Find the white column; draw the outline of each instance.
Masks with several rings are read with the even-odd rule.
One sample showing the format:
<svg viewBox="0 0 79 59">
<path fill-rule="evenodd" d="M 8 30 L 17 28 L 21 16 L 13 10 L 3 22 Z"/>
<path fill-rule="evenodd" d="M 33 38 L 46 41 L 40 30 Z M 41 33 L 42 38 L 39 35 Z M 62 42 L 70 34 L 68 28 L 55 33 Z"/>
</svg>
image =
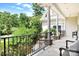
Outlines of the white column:
<svg viewBox="0 0 79 59">
<path fill-rule="evenodd" d="M 58 36 L 59 35 L 58 30 L 58 15 L 56 15 L 56 35 Z"/>
<path fill-rule="evenodd" d="M 50 42 L 51 38 L 50 31 L 50 24 L 51 26 L 50 21 L 50 6 L 48 6 L 48 34 L 49 46 L 51 43 Z"/>
<path fill-rule="evenodd" d="M 64 20 L 64 29 L 66 32 L 66 17 Z"/>
<path fill-rule="evenodd" d="M 77 29 L 79 32 L 79 16 L 78 14 L 77 23 Z"/>
<path fill-rule="evenodd" d="M 79 13 L 78 15 L 77 22 L 77 26 L 78 36 L 79 38 Z"/>
</svg>

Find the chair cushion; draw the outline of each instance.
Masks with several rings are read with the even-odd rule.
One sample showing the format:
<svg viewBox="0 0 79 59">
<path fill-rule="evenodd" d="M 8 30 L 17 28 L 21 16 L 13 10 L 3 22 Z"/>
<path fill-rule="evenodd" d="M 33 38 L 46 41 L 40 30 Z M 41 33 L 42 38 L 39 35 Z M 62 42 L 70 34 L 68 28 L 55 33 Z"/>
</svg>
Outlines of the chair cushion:
<svg viewBox="0 0 79 59">
<path fill-rule="evenodd" d="M 71 44 L 69 48 L 71 50 L 74 50 L 79 51 L 79 40 L 75 41 L 73 44 L 72 42 L 72 46 Z M 69 52 L 70 56 L 79 56 L 79 53 L 71 52 Z"/>
<path fill-rule="evenodd" d="M 69 51 L 64 50 L 66 51 L 63 52 L 63 56 L 70 56 Z"/>
<path fill-rule="evenodd" d="M 79 51 L 79 40 L 76 41 L 70 45 L 69 49 L 72 50 L 74 50 Z M 79 56 L 79 53 L 71 52 L 65 50 L 64 52 L 63 50 L 63 56 Z"/>
</svg>

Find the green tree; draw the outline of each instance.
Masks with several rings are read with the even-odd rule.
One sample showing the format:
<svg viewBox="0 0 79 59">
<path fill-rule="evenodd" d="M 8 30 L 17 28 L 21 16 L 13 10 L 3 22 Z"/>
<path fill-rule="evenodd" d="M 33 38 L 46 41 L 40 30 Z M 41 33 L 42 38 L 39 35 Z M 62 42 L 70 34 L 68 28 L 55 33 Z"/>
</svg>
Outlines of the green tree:
<svg viewBox="0 0 79 59">
<path fill-rule="evenodd" d="M 27 29 L 29 26 L 29 20 L 28 16 L 25 15 L 27 14 L 21 13 L 20 12 L 19 20 L 20 26 L 25 26 Z"/>
<path fill-rule="evenodd" d="M 0 12 L 0 33 L 4 34 L 8 34 L 12 33 L 11 29 L 12 27 L 16 27 L 18 23 L 17 19 L 18 21 L 18 15 L 16 14 L 12 14 L 8 12 L 4 11 L 5 12 Z"/>
<path fill-rule="evenodd" d="M 12 14 L 11 16 L 11 20 L 9 20 L 13 23 L 11 23 L 12 27 L 18 27 L 19 26 L 18 19 L 18 14 Z"/>
<path fill-rule="evenodd" d="M 2 19 L 4 26 L 4 28 L 2 32 L 6 34 L 10 34 L 11 30 L 11 23 L 10 18 L 11 20 L 10 15 L 10 13 L 6 12 L 3 12 L 2 17 L 1 21 Z"/>
<path fill-rule="evenodd" d="M 38 33 L 40 33 L 42 29 L 42 22 L 40 20 L 40 16 L 33 16 L 30 21 L 30 28 L 32 28 L 36 29 Z"/>
<path fill-rule="evenodd" d="M 32 3 L 32 8 L 34 12 L 33 15 L 36 16 L 42 15 L 44 11 L 45 11 L 43 7 L 40 6 L 36 3 Z"/>
</svg>

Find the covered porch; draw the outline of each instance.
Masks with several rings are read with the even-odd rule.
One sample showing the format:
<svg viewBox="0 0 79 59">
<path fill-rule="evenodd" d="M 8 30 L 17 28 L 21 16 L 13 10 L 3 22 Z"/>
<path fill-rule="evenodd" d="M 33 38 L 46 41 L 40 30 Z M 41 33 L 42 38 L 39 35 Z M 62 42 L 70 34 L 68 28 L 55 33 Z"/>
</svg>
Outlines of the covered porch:
<svg viewBox="0 0 79 59">
<path fill-rule="evenodd" d="M 46 11 L 43 15 L 41 19 L 42 21 L 42 25 L 43 31 L 47 29 L 50 29 L 54 27 L 55 25 L 56 27 L 56 35 L 58 36 L 59 35 L 58 32 L 59 30 L 64 31 L 66 32 L 64 33 L 68 36 L 72 36 L 72 32 L 77 31 L 78 31 L 79 23 L 79 4 L 77 3 L 68 3 L 70 4 L 66 3 L 58 3 L 44 4 L 45 3 L 39 5 L 42 6 L 46 8 Z M 59 28 L 60 25 L 61 28 Z"/>
<path fill-rule="evenodd" d="M 47 11 L 52 10 L 49 12 L 53 11 L 52 14 L 54 15 L 51 16 L 51 13 L 48 12 L 47 15 L 48 15 L 48 19 L 46 20 L 50 20 L 53 18 L 50 18 L 56 16 L 55 18 L 56 22 L 55 21 L 56 29 L 56 35 L 60 35 L 58 33 L 58 26 L 60 23 L 58 22 L 63 22 L 59 20 L 63 19 L 64 20 L 63 24 L 60 25 L 64 25 L 62 27 L 65 32 L 65 36 L 63 37 L 59 40 L 57 40 L 53 41 L 53 45 L 46 47 L 45 50 L 42 50 L 34 55 L 35 56 L 59 56 L 59 48 L 61 47 L 65 47 L 66 46 L 65 42 L 66 44 L 66 40 L 72 40 L 73 41 L 77 38 L 72 38 L 72 32 L 77 31 L 78 33 L 79 29 L 79 4 L 75 3 L 77 4 L 72 3 L 68 4 L 62 3 L 64 4 L 60 3 L 61 4 L 48 4 L 48 6 L 46 6 L 47 8 L 51 7 L 52 8 L 46 10 L 49 10 Z M 50 29 L 51 27 L 51 23 L 48 21 L 48 27 L 46 28 Z M 43 16 L 42 19 L 45 19 L 45 16 Z M 71 44 L 70 42 L 69 46 Z"/>
<path fill-rule="evenodd" d="M 61 4 L 57 3 L 59 4 L 56 3 L 52 4 L 54 3 L 48 4 L 50 3 L 46 4 L 42 3 L 44 4 L 38 4 L 41 6 L 46 7 L 46 11 L 44 15 L 43 15 L 41 19 L 42 23 L 42 26 L 43 30 L 47 30 L 46 29 L 48 30 L 47 35 L 48 33 L 47 37 L 48 38 L 46 38 L 41 35 L 43 33 L 39 33 L 38 35 L 38 39 L 37 37 L 38 41 L 36 42 L 37 41 L 33 42 L 35 41 L 29 39 L 34 39 L 31 37 L 35 34 L 30 35 L 14 36 L 10 36 L 0 37 L 0 48 L 1 46 L 0 51 L 0 55 L 4 55 L 5 56 L 10 55 L 14 56 L 15 55 L 19 56 L 18 55 L 33 56 L 59 56 L 60 53 L 59 48 L 62 47 L 66 47 L 66 40 L 70 40 L 74 41 L 79 38 L 77 37 L 72 37 L 72 33 L 76 31 L 78 32 L 79 30 L 79 4 L 75 3 L 77 4 L 70 4 L 72 3 L 66 4 L 59 3 Z M 65 32 L 63 37 L 59 38 L 61 39 L 57 38 L 55 41 L 54 36 L 52 38 L 51 36 L 50 32 L 51 33 L 50 29 L 53 27 L 55 27 L 56 31 L 56 37 L 59 37 L 60 33 L 59 34 L 59 30 L 62 32 L 63 31 Z M 59 27 L 60 25 L 61 29 L 60 30 Z M 68 44 L 71 45 L 71 43 Z M 11 40 L 11 44 L 10 42 Z"/>
</svg>

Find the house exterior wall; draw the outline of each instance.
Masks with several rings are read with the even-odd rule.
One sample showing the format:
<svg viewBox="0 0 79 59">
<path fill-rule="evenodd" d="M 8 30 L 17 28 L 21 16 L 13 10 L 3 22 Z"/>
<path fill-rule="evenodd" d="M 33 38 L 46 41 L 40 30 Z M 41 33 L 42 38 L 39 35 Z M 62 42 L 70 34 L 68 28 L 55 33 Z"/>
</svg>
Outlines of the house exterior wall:
<svg viewBox="0 0 79 59">
<path fill-rule="evenodd" d="M 77 30 L 77 25 L 78 21 L 77 23 L 77 17 L 67 17 L 66 20 L 60 19 L 58 20 L 58 24 L 61 25 L 61 30 L 67 31 L 66 32 L 67 37 L 68 36 L 72 36 L 72 32 Z M 48 30 L 48 21 L 47 20 L 43 20 L 42 25 L 43 30 L 44 32 L 47 28 Z M 51 29 L 55 24 L 56 26 L 56 20 L 54 19 L 52 20 L 51 21 Z M 65 22 L 64 23 L 64 21 L 65 21 Z M 66 27 L 65 28 L 65 26 L 66 26 Z"/>
<path fill-rule="evenodd" d="M 72 32 L 77 30 L 77 18 L 75 17 L 69 17 L 67 18 L 66 19 L 66 35 L 68 36 L 72 36 Z"/>
<path fill-rule="evenodd" d="M 42 28 L 44 32 L 47 28 L 48 30 L 48 20 L 43 20 L 42 23 Z M 62 26 L 61 27 L 61 30 L 65 30 L 65 25 L 63 24 L 65 24 L 63 19 L 58 19 L 58 25 Z M 51 19 L 51 28 L 54 28 L 52 27 L 56 25 L 56 19 Z"/>
</svg>

